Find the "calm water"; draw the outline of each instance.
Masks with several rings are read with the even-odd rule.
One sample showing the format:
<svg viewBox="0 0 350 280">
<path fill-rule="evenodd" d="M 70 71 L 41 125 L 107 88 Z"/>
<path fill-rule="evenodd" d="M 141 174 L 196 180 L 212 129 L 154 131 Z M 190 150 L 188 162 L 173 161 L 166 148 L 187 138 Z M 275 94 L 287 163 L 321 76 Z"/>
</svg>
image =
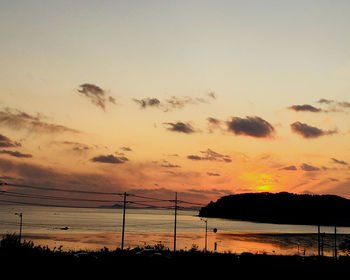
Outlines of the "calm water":
<svg viewBox="0 0 350 280">
<path fill-rule="evenodd" d="M 60 208 L 51 207 L 0 205 L 0 233 L 19 232 L 19 217 L 13 213 L 23 212 L 23 235 L 36 239 L 42 245 L 45 239 L 51 245 L 50 241 L 55 240 L 55 242 L 64 241 L 69 248 L 69 240 L 86 245 L 85 248 L 107 247 L 111 245 L 110 240 L 114 239 L 112 245 L 117 246 L 122 228 L 122 209 Z M 283 242 L 274 237 L 272 241 L 255 234 L 302 234 L 317 233 L 317 226 L 293 225 L 282 225 L 235 221 L 222 219 L 208 218 L 208 225 L 208 249 L 213 248 L 215 241 L 221 251 L 253 251 L 259 249 L 267 251 L 283 251 Z M 129 241 L 129 246 L 141 245 L 150 242 L 162 242 L 171 248 L 174 225 L 174 210 L 127 209 L 126 216 L 126 245 Z M 202 248 L 205 229 L 205 222 L 200 219 L 197 211 L 183 211 L 178 211 L 177 226 L 179 249 L 189 248 L 193 244 L 198 244 Z M 341 234 L 350 234 L 350 228 L 339 227 L 336 231 Z M 334 227 L 322 227 L 321 231 L 330 234 L 334 232 Z M 288 249 L 288 244 L 284 244 L 285 253 L 292 253 L 287 250 L 296 251 L 295 246 Z M 242 233 L 254 238 L 246 239 Z M 213 228 L 217 228 L 218 232 L 213 234 Z M 78 245 L 75 245 L 70 247 L 76 249 Z M 61 229 L 68 226 L 68 230 Z"/>
</svg>

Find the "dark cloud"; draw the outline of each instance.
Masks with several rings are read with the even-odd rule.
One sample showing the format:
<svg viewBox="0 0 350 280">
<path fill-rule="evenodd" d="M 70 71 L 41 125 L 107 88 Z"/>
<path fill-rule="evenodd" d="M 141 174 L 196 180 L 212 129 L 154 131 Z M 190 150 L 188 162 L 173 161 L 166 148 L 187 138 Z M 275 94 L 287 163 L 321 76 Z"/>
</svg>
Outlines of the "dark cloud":
<svg viewBox="0 0 350 280">
<path fill-rule="evenodd" d="M 210 103 L 210 99 L 216 99 L 216 96 L 214 92 L 210 92 L 207 97 L 197 97 L 193 98 L 188 96 L 179 97 L 175 96 L 171 96 L 171 97 L 166 99 L 163 101 L 161 101 L 157 98 L 152 97 L 152 98 L 147 97 L 149 98 L 138 99 L 134 98 L 133 101 L 139 105 L 141 109 L 143 109 L 149 107 L 156 107 L 161 109 L 165 112 L 171 111 L 173 109 L 181 109 L 188 105 L 196 105 L 204 103 Z"/>
<path fill-rule="evenodd" d="M 224 122 L 218 119 L 212 117 L 208 117 L 207 119 L 208 123 L 208 129 L 210 133 L 211 133 L 218 129 L 220 130 L 222 129 L 222 125 Z"/>
<path fill-rule="evenodd" d="M 310 126 L 304 123 L 298 122 L 294 122 L 291 126 L 292 131 L 300 135 L 305 138 L 316 138 L 321 136 L 334 134 L 338 132 L 335 130 L 331 130 L 325 131 L 320 129 L 316 127 Z"/>
<path fill-rule="evenodd" d="M 161 165 L 161 167 L 168 168 L 179 168 L 182 166 L 175 164 L 173 164 L 165 160 L 164 159 Z"/>
<path fill-rule="evenodd" d="M 80 87 L 77 91 L 87 98 L 95 105 L 105 110 L 106 106 L 106 103 L 109 102 L 116 105 L 116 101 L 114 97 L 110 96 L 108 96 L 108 93 L 104 90 L 98 86 L 93 84 L 87 83 L 82 84 L 78 87 Z"/>
<path fill-rule="evenodd" d="M 92 147 L 83 143 L 79 142 L 65 141 L 61 141 L 63 142 L 56 142 L 56 144 L 60 144 L 69 147 L 69 149 L 70 149 L 77 152 L 84 152 L 92 149 Z"/>
<path fill-rule="evenodd" d="M 232 162 L 230 156 L 221 154 L 214 151 L 210 149 L 205 150 L 207 151 L 201 151 L 202 155 L 201 156 L 197 155 L 188 155 L 187 158 L 193 160 L 199 160 L 216 161 L 229 163 Z"/>
<path fill-rule="evenodd" d="M 210 176 L 220 176 L 220 174 L 219 173 L 207 172 L 207 175 Z"/>
<path fill-rule="evenodd" d="M 133 150 L 129 147 L 126 146 L 119 148 L 124 151 L 129 152 Z"/>
<path fill-rule="evenodd" d="M 333 162 L 339 164 L 344 165 L 348 165 L 348 163 L 344 161 L 333 158 L 331 158 Z"/>
<path fill-rule="evenodd" d="M 323 104 L 330 104 L 334 103 L 334 100 L 325 99 L 321 99 L 317 102 Z"/>
<path fill-rule="evenodd" d="M 172 108 L 183 108 L 185 105 L 190 104 L 196 104 L 197 102 L 193 99 L 192 98 L 187 96 L 183 97 L 179 97 L 173 96 L 172 97 L 168 99 L 164 102 Z"/>
<path fill-rule="evenodd" d="M 202 160 L 202 157 L 201 157 L 197 155 L 188 155 L 187 158 L 193 160 Z"/>
<path fill-rule="evenodd" d="M 20 147 L 21 145 L 21 143 L 17 142 L 15 142 L 11 140 L 7 137 L 5 136 L 0 134 L 0 147 Z"/>
<path fill-rule="evenodd" d="M 216 99 L 217 97 L 215 92 L 212 91 L 208 93 L 208 96 L 213 99 Z"/>
<path fill-rule="evenodd" d="M 342 101 L 341 102 L 333 100 L 327 99 L 320 99 L 318 102 L 318 103 L 323 104 L 325 104 L 329 106 L 329 109 L 326 110 L 326 112 L 342 112 L 344 108 L 345 109 L 346 109 L 350 108 L 350 102 Z"/>
<path fill-rule="evenodd" d="M 320 168 L 306 164 L 307 163 L 303 163 L 300 167 L 303 171 L 319 171 L 320 169 Z"/>
<path fill-rule="evenodd" d="M 293 171 L 297 170 L 296 166 L 292 165 L 290 166 L 288 166 L 280 169 L 280 170 L 284 170 Z"/>
<path fill-rule="evenodd" d="M 295 105 L 288 107 L 288 109 L 296 111 L 300 111 L 317 112 L 322 112 L 322 109 L 314 107 L 314 106 L 306 104 L 302 105 Z"/>
<path fill-rule="evenodd" d="M 20 152 L 16 151 L 2 150 L 0 150 L 0 154 L 6 154 L 14 157 L 23 158 L 30 158 L 33 156 L 30 154 L 24 154 Z"/>
<path fill-rule="evenodd" d="M 269 123 L 263 119 L 257 116 L 251 117 L 247 116 L 244 120 L 244 118 L 234 117 L 231 119 L 232 120 L 227 122 L 228 130 L 233 133 L 237 135 L 245 135 L 253 137 L 260 138 L 272 137 L 274 132 L 275 131 L 273 126 Z"/>
<path fill-rule="evenodd" d="M 113 164 L 122 164 L 129 160 L 125 157 L 121 156 L 122 157 L 117 157 L 111 154 L 112 155 L 103 155 L 97 156 L 91 159 L 91 161 L 96 162 L 106 163 Z"/>
<path fill-rule="evenodd" d="M 24 129 L 28 130 L 32 132 L 43 133 L 52 133 L 50 134 L 67 132 L 72 133 L 81 133 L 80 131 L 66 127 L 66 126 L 49 123 L 42 121 L 43 117 L 40 113 L 35 116 L 31 115 L 16 109 L 6 108 L 2 111 L 0 111 L 0 125 L 8 127 L 12 129 Z"/>
<path fill-rule="evenodd" d="M 169 122 L 171 123 L 163 123 L 169 126 L 167 129 L 171 131 L 184 133 L 188 134 L 196 132 L 195 131 L 191 124 L 187 123 L 179 122 L 173 123 Z"/>
<path fill-rule="evenodd" d="M 146 98 L 142 99 L 134 99 L 132 100 L 136 103 L 143 109 L 147 107 L 159 107 L 161 105 L 160 101 L 156 98 Z"/>
</svg>

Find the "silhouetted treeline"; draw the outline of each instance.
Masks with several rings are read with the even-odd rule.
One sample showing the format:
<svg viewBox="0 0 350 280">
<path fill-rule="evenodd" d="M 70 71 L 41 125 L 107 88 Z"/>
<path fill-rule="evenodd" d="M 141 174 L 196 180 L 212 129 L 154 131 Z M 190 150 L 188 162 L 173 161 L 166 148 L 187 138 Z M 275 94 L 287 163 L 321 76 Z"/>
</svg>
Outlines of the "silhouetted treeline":
<svg viewBox="0 0 350 280">
<path fill-rule="evenodd" d="M 339 196 L 331 195 L 321 195 L 295 194 L 284 192 L 279 193 L 248 193 L 225 196 L 219 199 L 215 202 L 211 202 L 206 206 L 201 208 L 198 216 L 205 217 L 212 217 L 242 220 L 269 223 L 287 224 L 324 225 L 350 226 L 350 200 Z"/>
</svg>

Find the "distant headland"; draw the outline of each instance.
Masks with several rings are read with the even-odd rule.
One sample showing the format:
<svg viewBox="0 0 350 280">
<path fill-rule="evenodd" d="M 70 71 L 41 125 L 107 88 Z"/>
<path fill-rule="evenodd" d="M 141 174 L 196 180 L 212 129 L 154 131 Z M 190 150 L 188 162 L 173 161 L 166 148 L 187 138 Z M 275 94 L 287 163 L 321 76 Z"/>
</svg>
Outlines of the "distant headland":
<svg viewBox="0 0 350 280">
<path fill-rule="evenodd" d="M 211 202 L 206 206 L 201 208 L 199 212 L 199 217 L 210 217 L 231 219 L 266 223 L 287 224 L 317 225 L 338 226 L 350 226 L 350 200 L 339 196 L 331 195 L 294 194 L 286 192 L 278 193 L 247 193 L 224 196 L 219 199 L 215 202 Z"/>
</svg>

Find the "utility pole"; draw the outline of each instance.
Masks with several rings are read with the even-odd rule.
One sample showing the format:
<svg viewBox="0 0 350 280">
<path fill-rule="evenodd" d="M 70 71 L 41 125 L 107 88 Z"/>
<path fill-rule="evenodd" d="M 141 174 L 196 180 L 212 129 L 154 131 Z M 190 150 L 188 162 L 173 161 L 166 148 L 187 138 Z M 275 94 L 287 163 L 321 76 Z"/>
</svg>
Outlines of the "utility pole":
<svg viewBox="0 0 350 280">
<path fill-rule="evenodd" d="M 205 252 L 207 252 L 207 228 L 208 230 L 207 225 L 207 220 L 205 220 L 206 225 L 205 238 Z"/>
<path fill-rule="evenodd" d="M 320 251 L 320 225 L 318 225 L 318 255 L 319 257 L 321 252 Z"/>
<path fill-rule="evenodd" d="M 22 215 L 23 217 L 22 213 L 23 212 L 19 213 L 16 213 L 14 214 L 20 217 L 20 224 L 19 239 L 19 244 L 21 244 L 22 229 Z"/>
<path fill-rule="evenodd" d="M 204 221 L 206 225 L 205 232 L 205 245 L 204 252 L 207 252 L 207 229 L 208 231 L 207 223 L 207 219 L 203 219 L 201 218 L 200 220 Z"/>
<path fill-rule="evenodd" d="M 337 259 L 337 229 L 335 225 L 334 228 L 334 258 Z"/>
<path fill-rule="evenodd" d="M 126 197 L 127 195 L 125 191 L 123 195 L 124 196 L 123 211 L 123 217 L 122 232 L 121 250 L 123 251 L 124 249 L 124 243 L 125 227 L 125 220 L 126 204 Z"/>
<path fill-rule="evenodd" d="M 175 192 L 175 213 L 174 228 L 174 252 L 176 252 L 176 233 L 177 227 L 176 229 L 177 225 L 177 192 Z"/>
</svg>

